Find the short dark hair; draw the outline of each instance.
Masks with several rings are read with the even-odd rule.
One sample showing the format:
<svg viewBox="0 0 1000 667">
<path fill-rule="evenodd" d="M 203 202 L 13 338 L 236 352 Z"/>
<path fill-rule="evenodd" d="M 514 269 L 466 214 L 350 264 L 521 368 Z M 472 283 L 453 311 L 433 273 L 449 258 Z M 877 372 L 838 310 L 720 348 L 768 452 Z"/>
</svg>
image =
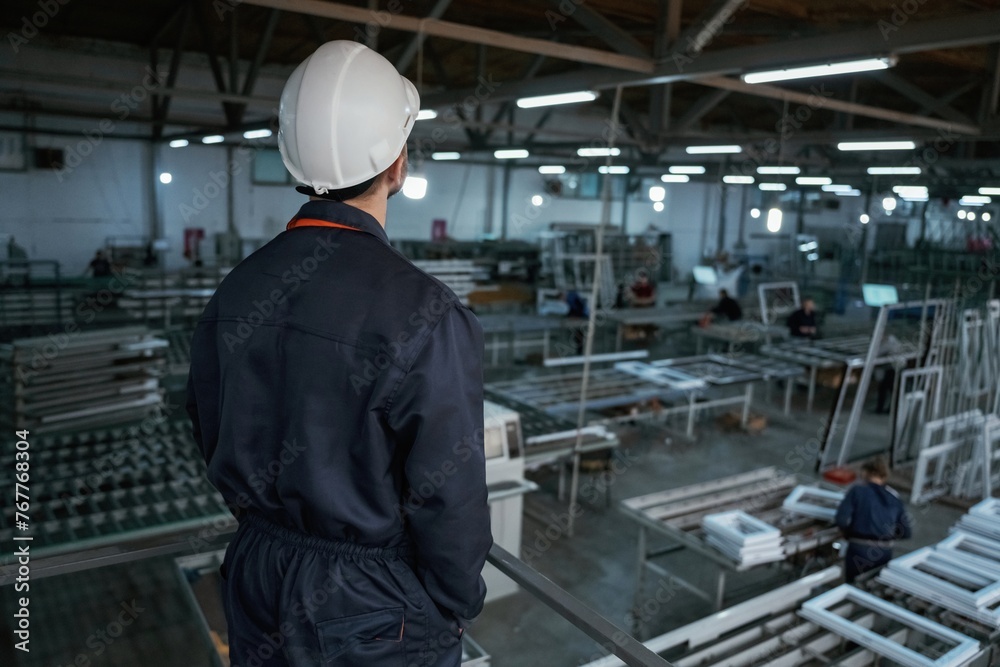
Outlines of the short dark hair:
<svg viewBox="0 0 1000 667">
<path fill-rule="evenodd" d="M 890 471 L 887 461 L 881 456 L 879 456 L 874 459 L 866 461 L 862 464 L 861 468 L 862 472 L 874 477 L 884 479 L 888 477 Z"/>
</svg>

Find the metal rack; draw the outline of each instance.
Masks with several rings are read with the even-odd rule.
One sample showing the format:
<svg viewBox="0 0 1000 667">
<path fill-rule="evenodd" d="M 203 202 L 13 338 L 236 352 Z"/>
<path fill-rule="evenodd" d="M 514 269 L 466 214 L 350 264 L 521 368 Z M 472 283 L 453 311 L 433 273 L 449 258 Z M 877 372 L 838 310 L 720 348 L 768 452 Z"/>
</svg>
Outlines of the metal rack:
<svg viewBox="0 0 1000 667">
<path fill-rule="evenodd" d="M 621 502 L 620 509 L 625 516 L 639 525 L 638 573 L 635 591 L 635 605 L 640 608 L 646 570 L 668 578 L 720 609 L 724 606 L 727 574 L 776 565 L 745 563 L 721 552 L 709 544 L 702 525 L 704 516 L 734 510 L 741 510 L 781 531 L 781 546 L 785 557 L 778 563 L 786 563 L 798 558 L 835 557 L 831 549 L 824 557 L 823 548 L 833 543 L 839 534 L 836 528 L 822 520 L 788 512 L 782 508 L 783 500 L 802 482 L 796 476 L 784 473 L 772 466 L 751 472 L 636 497 Z M 717 567 L 715 590 L 711 592 L 704 591 L 651 559 L 686 548 Z M 663 538 L 669 543 L 669 547 L 652 550 L 649 545 L 651 537 Z"/>
<path fill-rule="evenodd" d="M 9 426 L 38 433 L 121 422 L 140 418 L 163 401 L 159 381 L 164 364 L 164 351 L 168 344 L 141 326 L 22 339 L 0 345 L 0 398 L 9 406 L 0 419 Z"/>
<path fill-rule="evenodd" d="M 98 561 L 107 553 L 125 554 L 134 550 L 138 559 L 149 539 L 171 534 L 195 533 L 207 527 L 230 526 L 234 523 L 225 502 L 204 476 L 204 462 L 192 438 L 187 421 L 168 421 L 152 419 L 140 425 L 65 435 L 36 436 L 32 441 L 33 478 L 30 520 L 34 569 L 41 575 L 51 561 L 56 574 L 61 563 L 76 565 Z M 5 507 L 0 518 L 0 539 L 10 541 L 15 528 L 13 507 Z M 15 454 L 12 441 L 0 445 L 0 464 L 12 470 Z M 0 569 L 0 584 L 16 574 L 16 566 Z M 71 560 L 59 556 L 72 552 Z M 183 545 L 187 539 L 177 538 Z"/>
</svg>

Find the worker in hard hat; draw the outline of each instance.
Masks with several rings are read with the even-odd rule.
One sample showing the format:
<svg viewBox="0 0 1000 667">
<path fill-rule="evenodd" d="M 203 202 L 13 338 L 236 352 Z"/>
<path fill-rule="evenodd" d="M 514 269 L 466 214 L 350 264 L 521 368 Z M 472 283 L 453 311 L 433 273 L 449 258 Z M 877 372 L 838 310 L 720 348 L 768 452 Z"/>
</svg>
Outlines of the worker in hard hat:
<svg viewBox="0 0 1000 667">
<path fill-rule="evenodd" d="M 279 144 L 284 162 L 309 199 L 277 237 L 242 262 L 222 282 L 198 324 L 192 339 L 188 407 L 210 478 L 240 521 L 221 570 L 233 665 L 460 665 L 462 632 L 482 608 L 486 589 L 481 574 L 491 541 L 483 446 L 482 331 L 476 318 L 445 285 L 423 273 L 389 245 L 385 229 L 387 200 L 401 189 L 407 172 L 406 142 L 419 109 L 418 91 L 381 56 L 359 43 L 335 40 L 322 46 L 293 71 L 281 95 Z"/>
</svg>

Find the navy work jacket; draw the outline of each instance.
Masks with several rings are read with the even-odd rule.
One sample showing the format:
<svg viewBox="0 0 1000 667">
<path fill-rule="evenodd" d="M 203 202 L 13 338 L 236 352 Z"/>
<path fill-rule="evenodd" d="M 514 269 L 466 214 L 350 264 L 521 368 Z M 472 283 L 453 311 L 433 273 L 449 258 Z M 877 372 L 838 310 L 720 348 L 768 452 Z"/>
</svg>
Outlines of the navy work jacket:
<svg viewBox="0 0 1000 667">
<path fill-rule="evenodd" d="M 421 271 L 389 245 L 383 226 L 366 212 L 336 201 L 309 201 L 300 210 L 288 229 L 243 261 L 223 280 L 197 325 L 192 339 L 188 405 L 196 439 L 208 464 L 208 476 L 238 518 L 249 512 L 310 535 L 372 546 L 413 546 L 417 575 L 436 604 L 463 623 L 480 613 L 486 589 L 480 573 L 492 542 L 487 497 L 483 444 L 482 329 L 477 319 L 445 285 Z M 343 227 L 319 226 L 316 220 L 337 223 Z"/>
<path fill-rule="evenodd" d="M 898 539 L 909 539 L 912 534 L 911 519 L 898 495 L 893 489 L 881 484 L 866 482 L 851 487 L 840 504 L 836 513 L 836 524 L 848 538 L 878 541 L 892 541 Z"/>
</svg>

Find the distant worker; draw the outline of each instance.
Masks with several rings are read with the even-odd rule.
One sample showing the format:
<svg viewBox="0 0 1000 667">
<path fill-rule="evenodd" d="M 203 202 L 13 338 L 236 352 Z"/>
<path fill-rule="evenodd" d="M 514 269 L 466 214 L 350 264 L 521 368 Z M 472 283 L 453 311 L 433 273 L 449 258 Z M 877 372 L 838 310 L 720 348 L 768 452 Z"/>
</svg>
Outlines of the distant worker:
<svg viewBox="0 0 1000 667">
<path fill-rule="evenodd" d="M 486 590 L 481 574 L 492 541 L 485 471 L 481 324 L 447 286 L 420 270 L 390 245 L 386 232 L 387 200 L 402 189 L 407 173 L 407 140 L 419 111 L 419 93 L 383 56 L 353 40 L 324 43 L 291 73 L 280 97 L 278 142 L 283 162 L 309 198 L 280 234 L 234 268 L 217 289 L 193 333 L 187 408 L 213 484 L 240 522 L 221 569 L 231 661 L 238 666 L 299 667 L 326 665 L 458 667 L 462 659 L 462 634 L 483 606 Z"/>
<path fill-rule="evenodd" d="M 810 338 L 818 338 L 819 336 L 816 319 L 815 306 L 815 301 L 811 298 L 805 298 L 802 302 L 801 307 L 790 315 L 787 320 L 787 324 L 791 337 Z"/>
<path fill-rule="evenodd" d="M 8 260 L 21 261 L 28 259 L 28 255 L 24 248 L 16 243 L 14 236 L 11 236 L 8 241 L 7 248 Z"/>
<path fill-rule="evenodd" d="M 566 293 L 565 301 L 568 307 L 567 317 L 573 319 L 585 319 L 589 317 L 589 313 L 586 303 L 577 291 L 572 290 Z M 576 356 L 583 355 L 586 336 L 587 326 L 582 327 L 576 326 L 572 328 L 572 336 L 574 343 Z"/>
<path fill-rule="evenodd" d="M 112 276 L 112 267 L 103 250 L 98 250 L 88 266 L 88 272 L 95 278 L 100 278 Z"/>
<path fill-rule="evenodd" d="M 719 295 L 720 299 L 716 306 L 709 310 L 701 319 L 699 323 L 702 327 L 708 326 L 716 317 L 723 318 L 730 322 L 742 320 L 742 309 L 736 300 L 730 297 L 726 289 L 719 289 Z"/>
<path fill-rule="evenodd" d="M 655 287 L 650 281 L 648 272 L 644 269 L 639 269 L 636 273 L 636 279 L 630 287 L 630 305 L 637 308 L 646 307 L 654 307 L 656 299 L 655 292 Z"/>
<path fill-rule="evenodd" d="M 880 568 L 892 559 L 892 548 L 895 540 L 911 538 L 912 532 L 911 518 L 895 490 L 885 484 L 890 471 L 882 456 L 866 462 L 861 467 L 863 482 L 850 488 L 836 511 L 836 522 L 848 542 L 845 559 L 845 580 L 851 584 L 861 573 Z"/>
</svg>

